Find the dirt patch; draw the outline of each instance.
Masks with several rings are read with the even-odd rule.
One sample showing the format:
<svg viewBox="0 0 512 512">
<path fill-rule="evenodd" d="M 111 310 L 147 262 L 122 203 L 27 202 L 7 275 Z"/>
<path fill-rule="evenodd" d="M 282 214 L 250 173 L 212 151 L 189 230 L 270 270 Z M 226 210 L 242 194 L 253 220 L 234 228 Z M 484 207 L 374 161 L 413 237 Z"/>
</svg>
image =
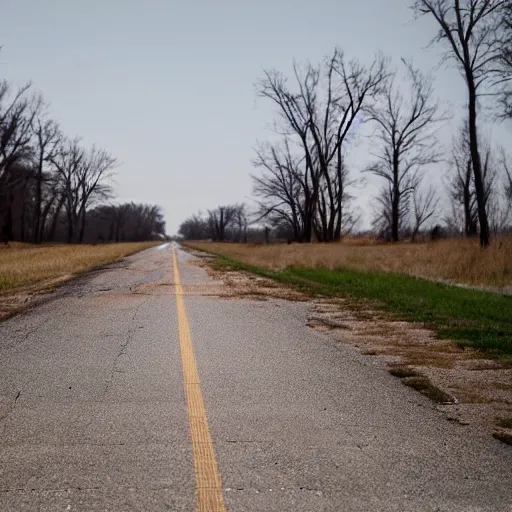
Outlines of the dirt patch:
<svg viewBox="0 0 512 512">
<path fill-rule="evenodd" d="M 464 348 L 449 340 L 437 340 L 434 333 L 420 325 L 395 320 L 392 315 L 374 310 L 363 302 L 339 298 L 312 298 L 292 288 L 288 288 L 268 279 L 253 275 L 248 272 L 218 269 L 210 264 L 214 259 L 201 253 L 195 253 L 199 258 L 195 263 L 204 268 L 212 278 L 223 283 L 229 291 L 222 298 L 275 298 L 289 300 L 310 301 L 312 306 L 307 325 L 315 329 L 326 331 L 338 341 L 359 348 L 363 354 L 381 357 L 389 367 L 392 374 L 402 379 L 405 384 L 418 390 L 434 401 L 437 409 L 445 413 L 448 420 L 464 425 L 476 425 L 482 427 L 496 438 L 504 442 L 512 438 L 512 427 L 506 422 L 497 423 L 496 418 L 512 418 L 512 361 L 488 359 L 481 353 L 469 348 Z"/>
<path fill-rule="evenodd" d="M 282 286 L 270 279 L 254 275 L 248 272 L 235 270 L 220 270 L 214 267 L 210 264 L 214 257 L 204 257 L 202 253 L 190 252 L 199 258 L 194 263 L 206 271 L 210 277 L 216 281 L 221 283 L 225 289 L 224 293 L 218 295 L 222 298 L 227 299 L 241 298 L 244 297 L 259 300 L 266 300 L 269 298 L 275 298 L 294 301 L 305 301 L 309 298 L 302 293 L 296 290 Z"/>
<path fill-rule="evenodd" d="M 32 285 L 21 287 L 13 291 L 5 291 L 0 294 L 0 321 L 10 317 L 29 307 L 32 307 L 47 298 L 48 294 L 54 290 L 59 286 L 71 280 L 74 277 L 70 274 L 61 276 L 57 278 L 51 279 Z"/>
<path fill-rule="evenodd" d="M 326 330 L 339 341 L 358 347 L 364 354 L 382 357 L 390 367 L 392 374 L 404 379 L 405 385 L 407 378 L 415 379 L 414 374 L 426 377 L 432 385 L 454 399 L 450 405 L 438 405 L 438 409 L 446 413 L 448 419 L 464 425 L 472 424 L 479 425 L 492 433 L 497 429 L 495 418 L 512 416 L 512 362 L 508 360 L 498 360 L 486 359 L 482 353 L 468 348 L 462 348 L 452 341 L 436 339 L 434 333 L 415 324 L 394 320 L 392 316 L 366 308 L 359 313 L 349 299 L 329 299 L 314 300 L 313 307 L 309 323 L 314 328 Z M 500 426 L 499 433 L 512 435 L 512 429 Z"/>
</svg>

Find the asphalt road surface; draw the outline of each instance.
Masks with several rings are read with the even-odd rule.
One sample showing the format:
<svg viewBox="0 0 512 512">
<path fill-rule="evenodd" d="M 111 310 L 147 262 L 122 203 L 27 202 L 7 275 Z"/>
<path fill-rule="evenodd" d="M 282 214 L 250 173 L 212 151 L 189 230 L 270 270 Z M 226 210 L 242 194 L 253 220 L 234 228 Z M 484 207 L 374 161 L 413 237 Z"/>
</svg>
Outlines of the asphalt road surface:
<svg viewBox="0 0 512 512">
<path fill-rule="evenodd" d="M 86 275 L 60 290 L 51 300 L 0 325 L 0 511 L 244 511 L 336 511 L 421 511 L 512 511 L 512 449 L 470 427 L 448 422 L 426 398 L 400 384 L 373 359 L 306 326 L 308 304 L 274 300 L 262 301 L 218 297 L 223 284 L 212 281 L 191 256 L 170 244 L 129 257 L 124 263 Z"/>
</svg>

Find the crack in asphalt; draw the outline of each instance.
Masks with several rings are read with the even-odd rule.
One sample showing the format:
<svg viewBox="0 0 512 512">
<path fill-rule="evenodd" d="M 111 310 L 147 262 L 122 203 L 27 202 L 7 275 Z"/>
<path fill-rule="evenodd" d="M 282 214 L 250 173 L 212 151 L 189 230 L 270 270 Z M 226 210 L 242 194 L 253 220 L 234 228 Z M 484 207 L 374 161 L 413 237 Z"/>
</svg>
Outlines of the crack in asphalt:
<svg viewBox="0 0 512 512">
<path fill-rule="evenodd" d="M 13 399 L 8 406 L 4 408 L 4 412 L 0 410 L 0 421 L 2 421 L 6 419 L 13 412 L 20 397 L 22 392 L 19 390 Z"/>
<path fill-rule="evenodd" d="M 19 492 L 25 492 L 48 493 L 57 493 L 75 491 L 100 490 L 100 487 L 81 487 L 71 487 L 60 489 L 48 489 L 26 488 L 18 488 L 0 489 L 0 493 Z"/>
<path fill-rule="evenodd" d="M 126 333 L 126 338 L 125 342 L 120 345 L 119 350 L 115 357 L 110 374 L 105 383 L 105 387 L 103 395 L 103 399 L 107 395 L 110 389 L 114 379 L 115 373 L 126 373 L 118 368 L 118 364 L 121 357 L 126 354 L 129 346 L 133 340 L 135 333 L 139 330 L 133 324 L 137 316 L 139 311 L 142 306 L 148 303 L 151 297 L 148 298 L 140 302 L 137 306 L 130 321 L 130 326 Z"/>
</svg>

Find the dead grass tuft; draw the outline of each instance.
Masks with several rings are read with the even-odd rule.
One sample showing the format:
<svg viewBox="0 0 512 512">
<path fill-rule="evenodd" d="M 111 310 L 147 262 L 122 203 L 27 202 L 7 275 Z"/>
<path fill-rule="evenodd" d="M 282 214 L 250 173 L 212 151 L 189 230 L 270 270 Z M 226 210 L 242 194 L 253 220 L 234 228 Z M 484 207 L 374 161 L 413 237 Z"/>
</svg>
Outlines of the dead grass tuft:
<svg viewBox="0 0 512 512">
<path fill-rule="evenodd" d="M 389 370 L 389 373 L 394 376 L 403 379 L 403 378 L 419 376 L 419 373 L 415 370 L 411 368 L 403 367 L 394 367 Z"/>
<path fill-rule="evenodd" d="M 512 417 L 499 417 L 497 418 L 496 419 L 496 425 L 499 427 L 507 429 L 512 429 Z"/>
<path fill-rule="evenodd" d="M 492 434 L 494 438 L 506 444 L 511 445 L 512 445 L 512 434 L 507 433 L 503 432 L 496 432 Z"/>
<path fill-rule="evenodd" d="M 453 403 L 453 399 L 451 396 L 432 384 L 432 383 L 427 377 L 419 375 L 406 377 L 402 380 L 403 384 L 418 391 L 436 403 L 446 404 L 444 403 Z"/>
</svg>

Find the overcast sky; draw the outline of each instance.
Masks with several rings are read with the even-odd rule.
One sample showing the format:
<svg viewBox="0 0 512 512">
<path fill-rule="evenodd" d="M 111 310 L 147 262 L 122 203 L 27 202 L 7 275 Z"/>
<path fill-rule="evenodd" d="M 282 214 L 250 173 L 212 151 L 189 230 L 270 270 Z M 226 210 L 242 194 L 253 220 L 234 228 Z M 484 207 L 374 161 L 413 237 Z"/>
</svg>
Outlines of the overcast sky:
<svg viewBox="0 0 512 512">
<path fill-rule="evenodd" d="M 174 234 L 182 220 L 195 211 L 249 199 L 251 192 L 250 163 L 256 141 L 265 139 L 273 116 L 271 106 L 255 96 L 254 84 L 264 68 L 274 67 L 288 72 L 293 59 L 318 61 L 338 44 L 348 56 L 369 62 L 378 48 L 398 62 L 401 57 L 412 58 L 415 65 L 427 71 L 438 64 L 442 51 L 439 47 L 426 48 L 435 28 L 430 20 L 413 21 L 409 0 L 369 0 L 363 1 L 325 0 L 188 0 L 1 0 L 0 33 L 0 76 L 18 85 L 30 80 L 51 105 L 50 111 L 68 136 L 81 136 L 85 143 L 96 143 L 113 153 L 120 162 L 115 185 L 117 200 L 157 203 L 164 208 L 168 234 Z M 436 91 L 455 119 L 441 130 L 441 142 L 448 145 L 465 101 L 463 82 L 457 72 L 443 67 L 437 73 Z M 367 163 L 371 140 L 365 139 L 348 150 L 348 159 L 355 179 Z M 370 178 L 356 190 L 360 207 L 368 206 L 378 187 L 378 178 Z M 494 128 L 494 136 L 502 140 L 510 135 L 507 127 Z M 428 178 L 440 185 L 441 167 Z"/>
</svg>

